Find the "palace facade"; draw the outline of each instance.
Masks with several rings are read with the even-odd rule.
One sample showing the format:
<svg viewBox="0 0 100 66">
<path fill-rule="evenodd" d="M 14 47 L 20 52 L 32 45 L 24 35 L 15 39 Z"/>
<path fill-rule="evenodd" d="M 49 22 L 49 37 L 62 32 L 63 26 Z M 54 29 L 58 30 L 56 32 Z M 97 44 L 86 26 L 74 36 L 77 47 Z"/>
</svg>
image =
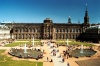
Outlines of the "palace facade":
<svg viewBox="0 0 100 66">
<path fill-rule="evenodd" d="M 47 18 L 42 22 L 44 23 L 7 23 L 6 25 L 11 28 L 10 35 L 11 33 L 11 38 L 18 39 L 32 39 L 34 35 L 35 40 L 36 39 L 68 39 L 66 38 L 71 39 L 75 39 L 80 38 L 80 34 L 82 34 L 85 30 L 86 28 L 90 26 L 88 12 L 86 7 L 86 9 L 84 18 L 84 22 L 81 24 L 79 23 L 75 24 L 77 23 L 73 23 L 72 24 L 71 19 L 69 16 L 68 21 L 67 23 L 54 23 L 53 20 L 49 19 L 51 18 Z"/>
<path fill-rule="evenodd" d="M 58 23 L 52 22 L 54 21 L 49 18 L 47 18 L 42 22 L 44 23 L 3 23 L 10 29 L 9 33 L 10 31 L 10 38 L 17 39 L 32 39 L 34 35 L 34 39 L 73 39 L 83 41 L 97 42 L 100 43 L 100 25 L 97 29 L 97 25 L 95 29 L 95 27 L 89 27 L 92 26 L 90 25 L 95 26 L 95 24 L 90 24 L 89 22 L 89 18 L 87 8 L 86 9 L 84 18 L 84 22 L 82 24 L 80 23 L 73 23 L 72 24 L 71 19 L 69 16 L 68 21 L 67 23 Z"/>
</svg>

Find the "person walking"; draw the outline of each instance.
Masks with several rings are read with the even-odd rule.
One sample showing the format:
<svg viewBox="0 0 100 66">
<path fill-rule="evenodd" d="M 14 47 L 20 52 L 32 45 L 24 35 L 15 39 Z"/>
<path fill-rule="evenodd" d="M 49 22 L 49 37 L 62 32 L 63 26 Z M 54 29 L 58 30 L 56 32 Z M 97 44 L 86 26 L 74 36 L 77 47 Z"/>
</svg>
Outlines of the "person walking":
<svg viewBox="0 0 100 66">
<path fill-rule="evenodd" d="M 47 58 L 47 63 L 49 60 L 47 56 Z"/>
<path fill-rule="evenodd" d="M 62 62 L 64 62 L 64 58 L 63 57 Z"/>
<path fill-rule="evenodd" d="M 52 58 L 50 62 L 53 62 Z"/>
<path fill-rule="evenodd" d="M 70 66 L 69 62 L 68 61 L 67 66 Z"/>
</svg>

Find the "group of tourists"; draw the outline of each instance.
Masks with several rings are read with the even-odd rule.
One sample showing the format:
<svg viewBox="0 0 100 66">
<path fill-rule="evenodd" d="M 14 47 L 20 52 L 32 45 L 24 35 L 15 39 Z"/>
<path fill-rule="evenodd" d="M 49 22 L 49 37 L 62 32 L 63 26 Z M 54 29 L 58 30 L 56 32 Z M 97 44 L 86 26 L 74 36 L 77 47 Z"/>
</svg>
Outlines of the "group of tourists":
<svg viewBox="0 0 100 66">
<path fill-rule="evenodd" d="M 52 43 L 48 42 L 47 45 L 48 45 L 50 49 L 52 49 L 50 53 L 52 54 L 50 55 L 56 56 L 56 53 L 58 55 L 57 53 L 59 52 L 59 49 L 56 49 L 59 47 L 58 44 L 56 45 Z M 69 47 L 68 50 L 64 51 L 63 50 L 63 54 L 65 57 L 62 58 L 62 62 L 65 62 L 65 58 L 67 55 L 67 60 L 69 57 L 69 52 L 67 51 L 70 51 L 71 47 Z M 49 57 L 46 58 L 48 63 L 49 60 L 49 62 L 53 62 L 53 60 L 48 58 Z M 62 55 L 60 54 L 59 54 L 58 58 L 62 57 Z M 67 62 L 67 66 L 70 66 L 69 62 L 68 64 Z"/>
</svg>

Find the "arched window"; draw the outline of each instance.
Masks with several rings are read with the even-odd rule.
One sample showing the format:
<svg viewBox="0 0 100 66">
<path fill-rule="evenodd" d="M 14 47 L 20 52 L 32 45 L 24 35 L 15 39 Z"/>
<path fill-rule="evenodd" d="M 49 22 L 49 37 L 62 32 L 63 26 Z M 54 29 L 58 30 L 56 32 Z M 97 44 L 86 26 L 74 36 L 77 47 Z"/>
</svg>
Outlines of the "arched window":
<svg viewBox="0 0 100 66">
<path fill-rule="evenodd" d="M 58 32 L 58 29 L 56 27 L 55 31 Z"/>
<path fill-rule="evenodd" d="M 32 32 L 32 28 L 30 28 L 30 32 Z"/>
<path fill-rule="evenodd" d="M 68 27 L 68 33 L 70 33 L 70 29 Z"/>
<path fill-rule="evenodd" d="M 37 34 L 35 35 L 36 39 L 38 39 L 38 35 Z"/>
<path fill-rule="evenodd" d="M 55 38 L 58 39 L 57 33 Z"/>
<path fill-rule="evenodd" d="M 31 39 L 31 34 L 29 34 L 29 39 Z"/>
<path fill-rule="evenodd" d="M 24 28 L 24 32 L 28 32 L 28 29 L 26 28 Z"/>
<path fill-rule="evenodd" d="M 15 34 L 15 38 L 17 39 L 17 34 Z"/>
<path fill-rule="evenodd" d="M 32 32 L 35 32 L 35 29 L 33 27 Z"/>
<path fill-rule="evenodd" d="M 26 33 L 26 38 L 27 40 L 28 36 Z"/>
<path fill-rule="evenodd" d="M 63 28 L 62 31 L 63 32 L 64 32 Z"/>
<path fill-rule="evenodd" d="M 28 32 L 30 32 L 30 28 L 28 28 Z"/>
<path fill-rule="evenodd" d="M 18 28 L 15 28 L 15 32 L 18 32 Z"/>
<path fill-rule="evenodd" d="M 64 33 L 63 35 L 63 40 L 64 38 Z"/>
<path fill-rule="evenodd" d="M 18 32 L 22 31 L 20 29 L 20 28 L 17 28 Z"/>
<path fill-rule="evenodd" d="M 76 29 L 77 34 L 78 33 L 78 29 Z"/>
<path fill-rule="evenodd" d="M 60 29 L 58 29 L 58 32 L 60 32 Z"/>
<path fill-rule="evenodd" d="M 72 28 L 72 33 L 76 32 L 74 31 L 76 30 Z"/>
<path fill-rule="evenodd" d="M 23 32 L 23 28 L 21 28 L 21 32 Z"/>
<path fill-rule="evenodd" d="M 37 29 L 35 27 L 35 32 L 37 32 Z"/>
<path fill-rule="evenodd" d="M 22 34 L 22 39 L 24 39 L 24 34 Z"/>
<path fill-rule="evenodd" d="M 75 34 L 76 33 L 76 29 L 74 29 Z"/>
<path fill-rule="evenodd" d="M 70 29 L 70 34 L 72 31 L 72 29 Z"/>
</svg>

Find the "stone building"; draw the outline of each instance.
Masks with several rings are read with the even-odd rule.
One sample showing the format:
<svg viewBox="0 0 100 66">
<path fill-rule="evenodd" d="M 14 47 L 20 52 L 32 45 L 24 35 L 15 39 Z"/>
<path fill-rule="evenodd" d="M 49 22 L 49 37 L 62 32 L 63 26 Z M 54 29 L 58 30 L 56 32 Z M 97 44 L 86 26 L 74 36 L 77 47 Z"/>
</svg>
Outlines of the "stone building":
<svg viewBox="0 0 100 66">
<path fill-rule="evenodd" d="M 14 39 L 32 39 L 34 35 L 35 40 L 36 39 L 68 39 L 66 38 L 71 39 L 75 39 L 80 38 L 80 34 L 82 34 L 85 30 L 86 28 L 90 26 L 89 22 L 89 18 L 87 8 L 86 9 L 84 18 L 84 22 L 82 24 L 78 23 L 73 23 L 72 24 L 71 19 L 69 16 L 68 21 L 67 23 L 58 23 L 52 22 L 54 21 L 49 18 L 47 18 L 42 22 L 44 23 L 7 23 L 6 25 L 11 28 L 11 29 L 10 33 L 12 38 L 12 35 Z"/>
<path fill-rule="evenodd" d="M 93 42 L 96 43 L 100 43 L 100 25 L 94 25 L 96 26 L 91 26 L 86 29 L 84 33 L 81 34 L 83 35 L 80 35 L 82 40 L 85 41 Z"/>
<path fill-rule="evenodd" d="M 9 27 L 4 25 L 4 24 L 1 25 L 0 23 L 0 39 L 6 39 L 11 38 L 10 35 L 10 30 L 12 29 L 8 28 Z M 12 38 L 13 38 L 13 37 L 12 36 Z"/>
</svg>

